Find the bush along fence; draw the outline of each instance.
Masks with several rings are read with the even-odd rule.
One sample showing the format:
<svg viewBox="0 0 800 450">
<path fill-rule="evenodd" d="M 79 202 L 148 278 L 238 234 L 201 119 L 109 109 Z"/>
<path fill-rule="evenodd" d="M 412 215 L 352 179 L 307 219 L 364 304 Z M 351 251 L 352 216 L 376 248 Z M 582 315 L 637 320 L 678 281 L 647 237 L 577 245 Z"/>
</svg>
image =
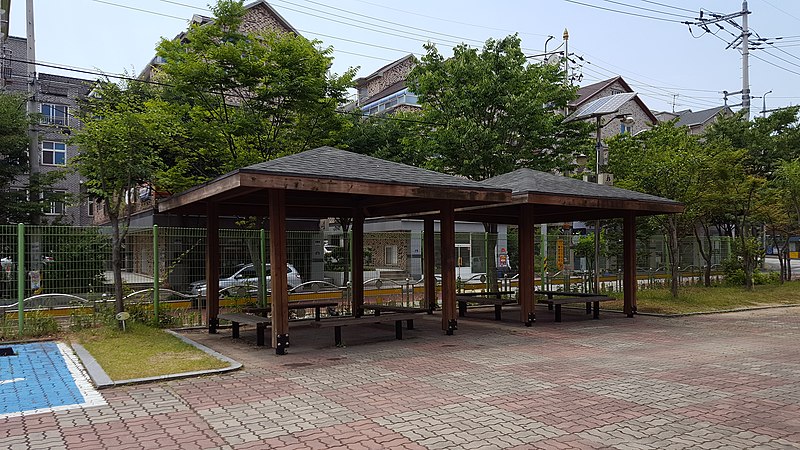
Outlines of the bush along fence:
<svg viewBox="0 0 800 450">
<path fill-rule="evenodd" d="M 84 227 L 20 224 L 0 227 L 0 340 L 23 335 L 47 334 L 66 324 L 75 329 L 114 318 L 110 230 L 105 227 Z M 205 325 L 205 229 L 156 226 L 130 229 L 124 243 L 122 276 L 127 310 L 134 319 L 162 326 Z M 349 314 L 351 242 L 349 234 L 338 229 L 318 231 L 288 231 L 288 265 L 285 270 L 292 300 L 315 298 L 335 299 L 340 303 L 329 314 Z M 423 239 L 421 231 L 367 232 L 364 241 L 366 293 L 369 301 L 424 307 L 424 281 L 422 277 Z M 268 266 L 269 232 L 256 229 L 220 229 L 221 307 L 237 309 L 268 304 L 270 277 L 279 272 Z M 518 237 L 514 228 L 499 233 L 457 232 L 457 287 L 461 290 L 515 290 L 517 285 Z M 535 237 L 537 284 L 549 290 L 592 291 L 594 269 L 593 252 L 583 252 L 585 236 L 564 233 L 558 225 Z M 662 235 L 639 243 L 639 286 L 659 286 L 668 281 L 667 255 Z M 598 265 L 602 290 L 621 291 L 620 260 L 612 239 L 607 238 Z M 682 281 L 700 283 L 703 263 L 692 237 L 682 240 Z M 718 265 L 730 256 L 730 245 L 726 238 L 716 237 L 713 246 L 713 264 Z M 433 256 L 439 268 L 439 251 Z M 489 286 L 487 282 L 497 280 L 497 286 Z M 293 311 L 300 317 L 304 311 Z"/>
</svg>

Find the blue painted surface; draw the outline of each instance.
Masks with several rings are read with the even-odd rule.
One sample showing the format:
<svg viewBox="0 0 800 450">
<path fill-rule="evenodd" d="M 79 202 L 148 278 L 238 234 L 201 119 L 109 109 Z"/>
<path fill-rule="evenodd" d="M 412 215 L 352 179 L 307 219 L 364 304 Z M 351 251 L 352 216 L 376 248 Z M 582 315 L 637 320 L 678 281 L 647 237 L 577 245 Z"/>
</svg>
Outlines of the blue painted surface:
<svg viewBox="0 0 800 450">
<path fill-rule="evenodd" d="M 66 364 L 63 356 L 54 342 L 37 343 L 10 345 L 18 356 L 0 357 L 0 415 L 25 411 L 80 404 L 84 402 L 84 398 Z"/>
</svg>

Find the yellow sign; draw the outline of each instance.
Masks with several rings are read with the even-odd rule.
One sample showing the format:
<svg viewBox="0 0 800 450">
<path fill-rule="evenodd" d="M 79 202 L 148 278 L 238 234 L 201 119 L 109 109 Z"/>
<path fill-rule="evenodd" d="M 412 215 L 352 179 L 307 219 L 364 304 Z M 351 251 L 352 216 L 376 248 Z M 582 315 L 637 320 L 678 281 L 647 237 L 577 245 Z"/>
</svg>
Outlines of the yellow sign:
<svg viewBox="0 0 800 450">
<path fill-rule="evenodd" d="M 559 270 L 563 270 L 564 266 L 564 258 L 565 254 L 564 249 L 564 242 L 562 239 L 558 239 L 557 242 L 557 253 L 556 258 L 557 266 Z"/>
</svg>

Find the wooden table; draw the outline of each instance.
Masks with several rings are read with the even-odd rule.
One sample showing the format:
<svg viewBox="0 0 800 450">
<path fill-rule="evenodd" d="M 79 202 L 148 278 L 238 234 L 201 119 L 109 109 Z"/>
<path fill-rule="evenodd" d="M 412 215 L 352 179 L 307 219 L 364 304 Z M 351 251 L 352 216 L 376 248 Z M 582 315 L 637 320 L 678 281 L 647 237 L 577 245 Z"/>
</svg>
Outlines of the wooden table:
<svg viewBox="0 0 800 450">
<path fill-rule="evenodd" d="M 466 316 L 467 303 L 474 303 L 484 305 L 494 305 L 495 309 L 495 320 L 501 320 L 501 316 L 502 306 L 516 303 L 515 299 L 502 298 L 502 294 L 513 294 L 513 292 L 500 292 L 494 291 L 492 292 L 470 293 L 461 293 L 456 295 L 456 301 L 458 302 L 459 316 L 462 317 Z"/>
<path fill-rule="evenodd" d="M 402 322 L 405 320 L 411 323 L 418 314 L 397 313 L 385 314 L 387 315 L 375 316 L 345 317 L 331 318 L 316 322 L 316 321 L 311 324 L 314 328 L 327 328 L 334 327 L 334 332 L 335 344 L 338 348 L 342 346 L 341 328 L 345 326 L 376 323 L 395 322 L 395 327 L 396 339 L 402 340 Z M 413 325 L 408 328 L 413 328 Z"/>
<path fill-rule="evenodd" d="M 319 321 L 321 318 L 321 308 L 326 307 L 334 307 L 339 305 L 339 301 L 323 299 L 319 299 L 315 300 L 308 300 L 290 301 L 288 304 L 288 309 L 293 310 L 307 309 L 314 308 L 315 310 L 315 321 Z M 271 312 L 271 306 L 264 307 L 259 307 L 247 308 L 243 311 L 264 316 Z"/>
<path fill-rule="evenodd" d="M 416 314 L 425 313 L 432 314 L 432 312 L 425 308 L 412 307 L 397 305 L 373 304 L 364 304 L 363 307 L 366 310 L 374 310 L 374 316 L 381 316 L 381 311 L 388 312 L 399 313 Z M 407 329 L 413 329 L 413 320 L 407 320 Z"/>
<path fill-rule="evenodd" d="M 535 291 L 535 294 L 546 295 L 548 299 L 539 302 L 546 303 L 551 311 L 555 305 L 555 322 L 561 322 L 561 306 L 564 304 L 569 304 L 586 303 L 586 314 L 593 313 L 593 319 L 599 319 L 599 302 L 616 300 L 615 298 L 592 293 L 568 292 L 564 291 Z M 555 298 L 557 296 L 560 298 Z"/>
</svg>

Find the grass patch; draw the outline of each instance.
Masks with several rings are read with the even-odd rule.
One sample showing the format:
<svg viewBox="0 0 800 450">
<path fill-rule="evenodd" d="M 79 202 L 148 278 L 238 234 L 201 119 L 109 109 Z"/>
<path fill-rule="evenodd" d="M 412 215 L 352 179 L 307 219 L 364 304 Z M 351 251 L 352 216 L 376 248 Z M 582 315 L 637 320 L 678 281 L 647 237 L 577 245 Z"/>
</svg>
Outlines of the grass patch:
<svg viewBox="0 0 800 450">
<path fill-rule="evenodd" d="M 82 330 L 71 335 L 72 339 L 85 347 L 112 380 L 121 380 L 165 375 L 202 370 L 216 369 L 227 367 L 228 363 L 213 357 L 161 330 L 136 323 L 129 323 L 125 332 L 109 327 L 105 327 Z"/>
<path fill-rule="evenodd" d="M 706 288 L 702 287 L 680 287 L 678 298 L 672 298 L 668 289 L 640 290 L 637 294 L 637 310 L 642 313 L 675 314 L 722 311 L 742 308 L 781 305 L 800 305 L 800 281 L 787 282 L 782 285 L 761 285 L 755 286 L 753 291 L 748 292 L 742 287 L 735 287 L 723 286 Z M 604 308 L 619 310 L 623 310 L 622 293 L 611 294 L 621 300 L 603 303 Z"/>
</svg>

